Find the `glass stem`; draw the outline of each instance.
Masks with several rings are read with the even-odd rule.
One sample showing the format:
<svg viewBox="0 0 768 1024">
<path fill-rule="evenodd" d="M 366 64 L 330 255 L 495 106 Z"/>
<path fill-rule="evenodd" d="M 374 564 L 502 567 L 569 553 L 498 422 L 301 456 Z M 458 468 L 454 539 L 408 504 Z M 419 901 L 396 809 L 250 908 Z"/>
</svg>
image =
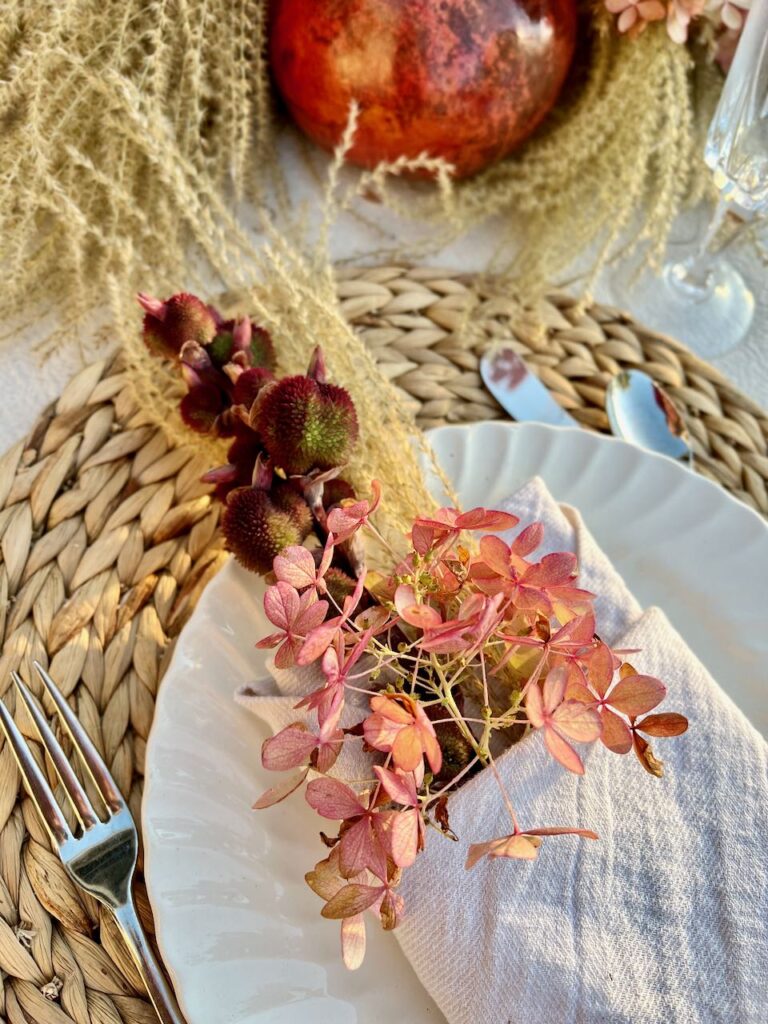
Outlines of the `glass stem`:
<svg viewBox="0 0 768 1024">
<path fill-rule="evenodd" d="M 718 201 L 715 211 L 697 248 L 693 254 L 671 268 L 674 281 L 680 287 L 703 293 L 710 289 L 710 276 L 714 258 L 722 254 L 741 233 L 746 223 L 740 218 L 730 216 L 731 206 L 722 196 Z"/>
</svg>

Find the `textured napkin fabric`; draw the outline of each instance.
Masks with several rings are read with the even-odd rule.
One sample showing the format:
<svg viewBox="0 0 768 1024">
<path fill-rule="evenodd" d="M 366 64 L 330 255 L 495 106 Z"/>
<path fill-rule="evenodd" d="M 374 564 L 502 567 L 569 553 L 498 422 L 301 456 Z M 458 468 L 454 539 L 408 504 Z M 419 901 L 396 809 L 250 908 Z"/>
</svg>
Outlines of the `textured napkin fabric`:
<svg viewBox="0 0 768 1024">
<path fill-rule="evenodd" d="M 595 606 L 601 635 L 616 647 L 642 648 L 631 660 L 639 671 L 659 676 L 670 688 L 666 708 L 687 714 L 691 729 L 680 738 L 653 741 L 654 752 L 665 761 L 666 775 L 661 781 L 646 774 L 632 754 L 619 758 L 598 744 L 582 749 L 587 773 L 581 778 L 568 773 L 546 753 L 541 736 L 533 733 L 496 762 L 523 826 L 568 825 L 592 828 L 601 835 L 597 842 L 567 836 L 544 838 L 537 861 L 482 860 L 469 873 L 463 869 L 468 845 L 508 833 L 509 823 L 497 786 L 487 771 L 475 777 L 449 799 L 450 824 L 461 840 L 456 844 L 430 833 L 427 850 L 403 876 L 406 915 L 394 933 L 421 980 L 451 1024 L 726 1024 L 764 1024 L 768 1019 L 768 746 L 688 649 L 659 609 L 643 612 L 573 510 L 560 509 L 537 479 L 504 504 L 523 521 L 544 520 L 548 550 L 576 550 L 580 559 L 580 584 L 601 595 Z M 295 696 L 250 698 L 249 706 L 277 729 L 292 719 Z"/>
</svg>

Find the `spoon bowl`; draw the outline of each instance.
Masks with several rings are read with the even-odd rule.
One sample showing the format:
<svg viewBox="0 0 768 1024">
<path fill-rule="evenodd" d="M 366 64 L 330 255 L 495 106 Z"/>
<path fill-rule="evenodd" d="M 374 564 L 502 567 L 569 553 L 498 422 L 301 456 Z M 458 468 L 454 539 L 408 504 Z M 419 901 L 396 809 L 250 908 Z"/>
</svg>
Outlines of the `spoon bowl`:
<svg viewBox="0 0 768 1024">
<path fill-rule="evenodd" d="M 617 436 L 640 446 L 677 459 L 692 461 L 692 453 L 683 419 L 669 397 L 653 379 L 639 370 L 623 370 L 611 379 L 606 392 L 606 410 L 612 432 Z"/>
</svg>

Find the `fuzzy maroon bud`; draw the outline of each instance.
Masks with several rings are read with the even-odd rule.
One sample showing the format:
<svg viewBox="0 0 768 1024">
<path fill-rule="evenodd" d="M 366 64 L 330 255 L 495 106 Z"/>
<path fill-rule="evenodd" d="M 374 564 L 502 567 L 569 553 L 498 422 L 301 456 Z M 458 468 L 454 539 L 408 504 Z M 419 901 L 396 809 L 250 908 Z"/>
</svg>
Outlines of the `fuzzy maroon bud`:
<svg viewBox="0 0 768 1024">
<path fill-rule="evenodd" d="M 248 487 L 233 491 L 229 496 L 222 518 L 222 528 L 227 545 L 241 565 L 251 571 L 265 574 L 271 570 L 274 558 L 290 545 L 300 545 L 309 533 L 312 525 L 311 515 L 304 501 L 288 484 L 276 484 L 270 491 Z"/>
<path fill-rule="evenodd" d="M 324 579 L 328 592 L 333 602 L 339 607 L 343 606 L 344 599 L 353 593 L 356 585 L 355 580 L 341 569 L 333 566 L 327 570 Z M 364 606 L 365 601 L 359 607 L 361 611 Z"/>
<path fill-rule="evenodd" d="M 249 411 L 263 387 L 274 379 L 271 372 L 262 368 L 254 367 L 242 372 L 237 378 L 232 393 L 232 400 L 234 404 L 244 406 Z"/>
<path fill-rule="evenodd" d="M 261 392 L 253 411 L 253 423 L 275 465 L 291 475 L 304 475 L 315 469 L 325 470 L 337 467 L 347 461 L 358 434 L 358 421 L 352 400 L 345 389 L 331 384 L 321 383 L 304 376 L 291 376 L 264 388 Z"/>
<path fill-rule="evenodd" d="M 164 302 L 140 292 L 138 300 L 145 312 L 143 330 L 145 343 L 154 354 L 169 358 L 176 358 L 185 342 L 192 341 L 204 345 L 212 341 L 217 332 L 217 317 L 211 309 L 196 296 L 186 293 L 176 294 Z"/>
<path fill-rule="evenodd" d="M 225 406 L 224 398 L 219 390 L 209 385 L 201 384 L 191 388 L 187 395 L 182 399 L 180 406 L 180 413 L 185 424 L 198 433 L 210 433 L 216 426 L 218 417 L 224 412 Z"/>
</svg>

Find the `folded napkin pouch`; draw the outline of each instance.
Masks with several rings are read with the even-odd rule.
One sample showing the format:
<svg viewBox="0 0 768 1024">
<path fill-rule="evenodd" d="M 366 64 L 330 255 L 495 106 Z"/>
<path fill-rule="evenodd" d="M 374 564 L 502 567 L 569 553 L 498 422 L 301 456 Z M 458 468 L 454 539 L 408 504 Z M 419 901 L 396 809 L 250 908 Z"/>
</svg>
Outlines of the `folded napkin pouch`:
<svg viewBox="0 0 768 1024">
<path fill-rule="evenodd" d="M 569 836 L 546 838 L 535 862 L 484 859 L 468 872 L 464 867 L 469 843 L 493 839 L 510 831 L 499 787 L 486 769 L 449 796 L 450 823 L 459 843 L 429 833 L 427 848 L 405 872 L 400 890 L 407 910 L 394 934 L 418 976 L 450 1024 L 584 1024 L 734 1024 L 764 1024 L 768 1019 L 768 746 L 709 675 L 659 609 L 642 610 L 574 510 L 558 506 L 540 480 L 534 480 L 501 506 L 527 522 L 544 521 L 546 550 L 575 550 L 579 558 L 579 585 L 596 593 L 595 612 L 601 635 L 615 648 L 641 649 L 631 657 L 636 670 L 662 678 L 691 726 L 685 736 L 657 751 L 665 761 L 664 779 L 650 778 L 632 756 L 617 757 L 597 742 L 582 750 L 585 776 L 569 774 L 546 752 L 541 735 L 532 732 L 495 761 L 523 827 L 558 825 L 591 828 L 600 835 L 598 843 Z M 272 679 L 240 689 L 236 698 L 275 732 L 301 717 L 294 704 L 318 685 L 318 667 L 274 672 Z M 343 779 L 370 776 L 370 758 L 353 742 L 345 745 L 332 773 Z M 345 727 L 365 717 L 367 705 L 349 701 Z"/>
</svg>

